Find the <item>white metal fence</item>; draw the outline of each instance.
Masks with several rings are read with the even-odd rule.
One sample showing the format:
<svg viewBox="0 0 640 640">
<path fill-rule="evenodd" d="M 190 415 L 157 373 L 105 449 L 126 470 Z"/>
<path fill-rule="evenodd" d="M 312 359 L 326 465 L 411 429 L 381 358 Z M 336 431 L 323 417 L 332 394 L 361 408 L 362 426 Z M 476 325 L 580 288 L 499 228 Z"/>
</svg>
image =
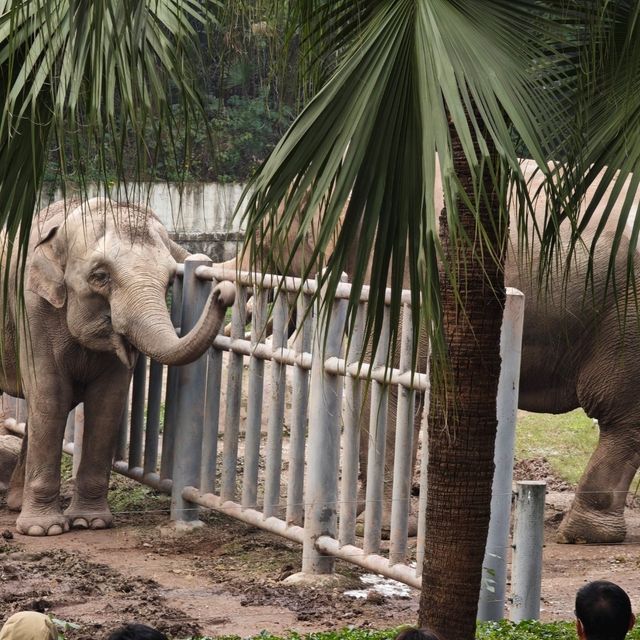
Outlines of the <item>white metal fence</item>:
<svg viewBox="0 0 640 640">
<path fill-rule="evenodd" d="M 371 364 L 358 365 L 364 348 L 363 321 L 369 290 L 365 287 L 346 356 L 343 329 L 350 284 L 342 282 L 326 327 L 320 315 L 308 310 L 310 295 L 316 290 L 317 282 L 285 277 L 233 272 L 190 257 L 173 286 L 172 320 L 182 333 L 189 331 L 199 316 L 213 281 L 235 280 L 237 291 L 230 321 L 230 335 L 218 334 L 207 355 L 187 366 L 168 369 L 140 355 L 134 374 L 129 411 L 122 422 L 114 470 L 172 495 L 171 519 L 186 524 L 198 522 L 199 507 L 210 508 L 303 544 L 302 571 L 309 574 L 332 573 L 336 557 L 419 588 L 425 536 L 426 482 L 426 450 L 419 463 L 419 528 L 415 547 L 408 544 L 407 523 L 411 502 L 415 392 L 429 390 L 427 373 L 411 373 L 411 316 L 409 292 L 404 292 L 399 369 L 387 370 L 384 364 L 387 347 L 383 338 Z M 511 502 L 511 481 L 524 296 L 509 289 L 503 327 L 502 353 L 503 365 L 498 398 L 500 435 L 496 459 L 501 476 L 494 483 L 491 531 L 486 565 L 495 578 L 481 597 L 481 616 L 502 617 Z M 398 387 L 390 535 L 389 545 L 381 540 L 385 446 L 389 390 L 394 385 Z M 355 535 L 359 488 L 359 438 L 369 438 L 363 537 Z M 64 449 L 78 459 L 82 421 L 70 419 Z M 367 435 L 360 434 L 359 418 L 367 384 L 372 417 Z M 249 293 L 254 297 L 250 337 L 246 337 L 246 304 Z M 278 293 L 273 304 L 271 336 L 266 330 L 270 293 Z M 286 294 L 300 292 L 295 315 Z M 389 313 L 384 316 L 383 336 L 389 336 Z M 296 327 L 289 338 L 289 322 L 295 317 Z M 426 448 L 426 429 L 423 421 L 421 441 Z"/>
</svg>

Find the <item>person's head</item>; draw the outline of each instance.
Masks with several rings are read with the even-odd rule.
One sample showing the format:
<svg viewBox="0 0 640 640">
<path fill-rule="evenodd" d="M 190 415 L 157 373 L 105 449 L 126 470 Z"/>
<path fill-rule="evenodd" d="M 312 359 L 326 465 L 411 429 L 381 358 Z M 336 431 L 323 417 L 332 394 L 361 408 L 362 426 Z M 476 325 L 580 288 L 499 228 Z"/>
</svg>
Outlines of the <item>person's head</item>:
<svg viewBox="0 0 640 640">
<path fill-rule="evenodd" d="M 9 617 L 0 631 L 0 640 L 57 640 L 58 635 L 55 626 L 47 615 L 33 611 L 24 611 L 14 614 Z"/>
<path fill-rule="evenodd" d="M 129 623 L 111 632 L 107 638 L 107 640 L 167 640 L 167 637 L 162 633 L 156 629 L 147 625 L 136 623 Z"/>
<path fill-rule="evenodd" d="M 441 640 L 437 634 L 430 629 L 425 627 L 421 628 L 415 627 L 406 627 L 399 632 L 395 639 L 396 640 Z"/>
<path fill-rule="evenodd" d="M 635 623 L 635 617 L 632 612 L 630 600 L 626 592 L 619 586 L 611 582 L 601 580 L 589 583 L 579 589 L 576 595 L 575 609 L 577 630 L 580 640 L 622 640 Z"/>
</svg>

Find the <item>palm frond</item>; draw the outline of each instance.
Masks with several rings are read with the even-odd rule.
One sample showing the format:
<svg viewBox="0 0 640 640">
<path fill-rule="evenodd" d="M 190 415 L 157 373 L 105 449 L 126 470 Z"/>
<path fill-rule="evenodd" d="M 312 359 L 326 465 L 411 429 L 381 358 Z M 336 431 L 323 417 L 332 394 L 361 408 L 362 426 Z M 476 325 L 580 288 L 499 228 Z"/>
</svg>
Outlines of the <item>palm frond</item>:
<svg viewBox="0 0 640 640">
<path fill-rule="evenodd" d="M 247 236 L 261 238 L 255 245 L 255 256 L 266 250 L 265 235 L 271 236 L 271 246 L 282 247 L 290 240 L 292 225 L 300 230 L 290 248 L 296 250 L 314 225 L 315 250 L 305 276 L 321 266 L 323 256 L 329 255 L 324 279 L 331 295 L 345 269 L 354 283 L 348 321 L 355 319 L 355 303 L 365 280 L 372 284 L 366 335 L 379 334 L 385 286 L 399 291 L 405 283 L 412 291 L 415 328 L 420 317 L 427 326 L 438 326 L 440 298 L 438 261 L 442 253 L 437 234 L 435 191 L 440 165 L 451 234 L 458 234 L 457 203 L 462 194 L 453 166 L 448 122 L 460 139 L 476 185 L 472 210 L 487 196 L 482 189 L 484 171 L 496 176 L 494 187 L 503 197 L 495 220 L 506 219 L 506 195 L 512 182 L 525 192 L 511 129 L 515 129 L 543 171 L 558 137 L 573 116 L 568 100 L 557 99 L 562 90 L 575 91 L 574 67 L 566 61 L 575 16 L 538 2 L 505 2 L 381 0 L 367 3 L 333 2 L 333 13 L 347 26 L 349 47 L 340 39 L 339 63 L 334 74 L 291 127 L 246 192 Z M 480 119 L 509 173 L 508 182 L 489 157 Z M 397 295 L 391 307 L 392 327 L 398 327 L 399 307 Z"/>
</svg>

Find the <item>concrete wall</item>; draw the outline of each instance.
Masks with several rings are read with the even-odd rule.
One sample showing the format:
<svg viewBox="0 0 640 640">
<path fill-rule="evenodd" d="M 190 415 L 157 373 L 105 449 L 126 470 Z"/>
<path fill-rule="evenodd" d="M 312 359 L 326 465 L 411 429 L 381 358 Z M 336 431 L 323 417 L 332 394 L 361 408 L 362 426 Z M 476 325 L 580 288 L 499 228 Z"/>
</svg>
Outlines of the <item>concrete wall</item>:
<svg viewBox="0 0 640 640">
<path fill-rule="evenodd" d="M 110 197 L 124 201 L 128 200 L 147 203 L 160 218 L 169 230 L 173 238 L 192 252 L 199 252 L 207 254 L 216 262 L 232 258 L 244 236 L 244 231 L 240 224 L 240 214 L 234 217 L 234 212 L 239 202 L 244 186 L 239 184 L 191 183 L 180 186 L 175 184 L 159 183 L 144 183 L 127 189 L 114 187 L 110 192 Z M 91 187 L 86 195 L 94 197 L 97 193 L 97 188 Z M 56 192 L 53 200 L 63 199 L 62 192 Z"/>
</svg>

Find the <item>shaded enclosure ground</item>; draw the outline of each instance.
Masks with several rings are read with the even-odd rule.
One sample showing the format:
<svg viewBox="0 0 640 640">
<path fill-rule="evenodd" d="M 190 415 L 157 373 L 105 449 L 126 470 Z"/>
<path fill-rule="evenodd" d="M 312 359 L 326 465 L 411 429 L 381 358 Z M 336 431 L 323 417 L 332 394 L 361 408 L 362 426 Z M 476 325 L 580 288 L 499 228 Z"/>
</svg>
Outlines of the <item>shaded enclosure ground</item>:
<svg viewBox="0 0 640 640">
<path fill-rule="evenodd" d="M 122 478 L 114 479 L 115 529 L 100 532 L 80 531 L 53 538 L 29 538 L 15 534 L 15 516 L 0 502 L 0 622 L 16 610 L 37 609 L 79 626 L 66 631 L 67 638 L 102 638 L 116 625 L 134 620 L 150 623 L 175 637 L 236 634 L 245 638 L 264 630 L 280 634 L 292 629 L 302 632 L 350 627 L 385 629 L 417 620 L 418 592 L 411 590 L 401 597 L 388 597 L 372 590 L 366 598 L 354 599 L 343 592 L 361 587 L 363 571 L 339 562 L 337 570 L 345 576 L 341 584 L 318 589 L 286 585 L 282 580 L 300 569 L 301 549 L 296 545 L 215 513 L 204 514 L 205 527 L 178 537 L 167 525 L 169 500 L 146 491 L 133 510 L 122 497 L 142 490 Z M 519 461 L 515 475 L 528 479 L 547 478 L 550 488 L 547 511 L 547 541 L 544 553 L 542 620 L 572 619 L 574 591 L 586 581 L 602 577 L 616 581 L 630 592 L 636 611 L 640 604 L 640 509 L 632 505 L 626 512 L 631 531 L 627 543 L 620 545 L 556 545 L 552 536 L 572 496 L 567 484 L 555 477 L 544 459 Z"/>
</svg>

